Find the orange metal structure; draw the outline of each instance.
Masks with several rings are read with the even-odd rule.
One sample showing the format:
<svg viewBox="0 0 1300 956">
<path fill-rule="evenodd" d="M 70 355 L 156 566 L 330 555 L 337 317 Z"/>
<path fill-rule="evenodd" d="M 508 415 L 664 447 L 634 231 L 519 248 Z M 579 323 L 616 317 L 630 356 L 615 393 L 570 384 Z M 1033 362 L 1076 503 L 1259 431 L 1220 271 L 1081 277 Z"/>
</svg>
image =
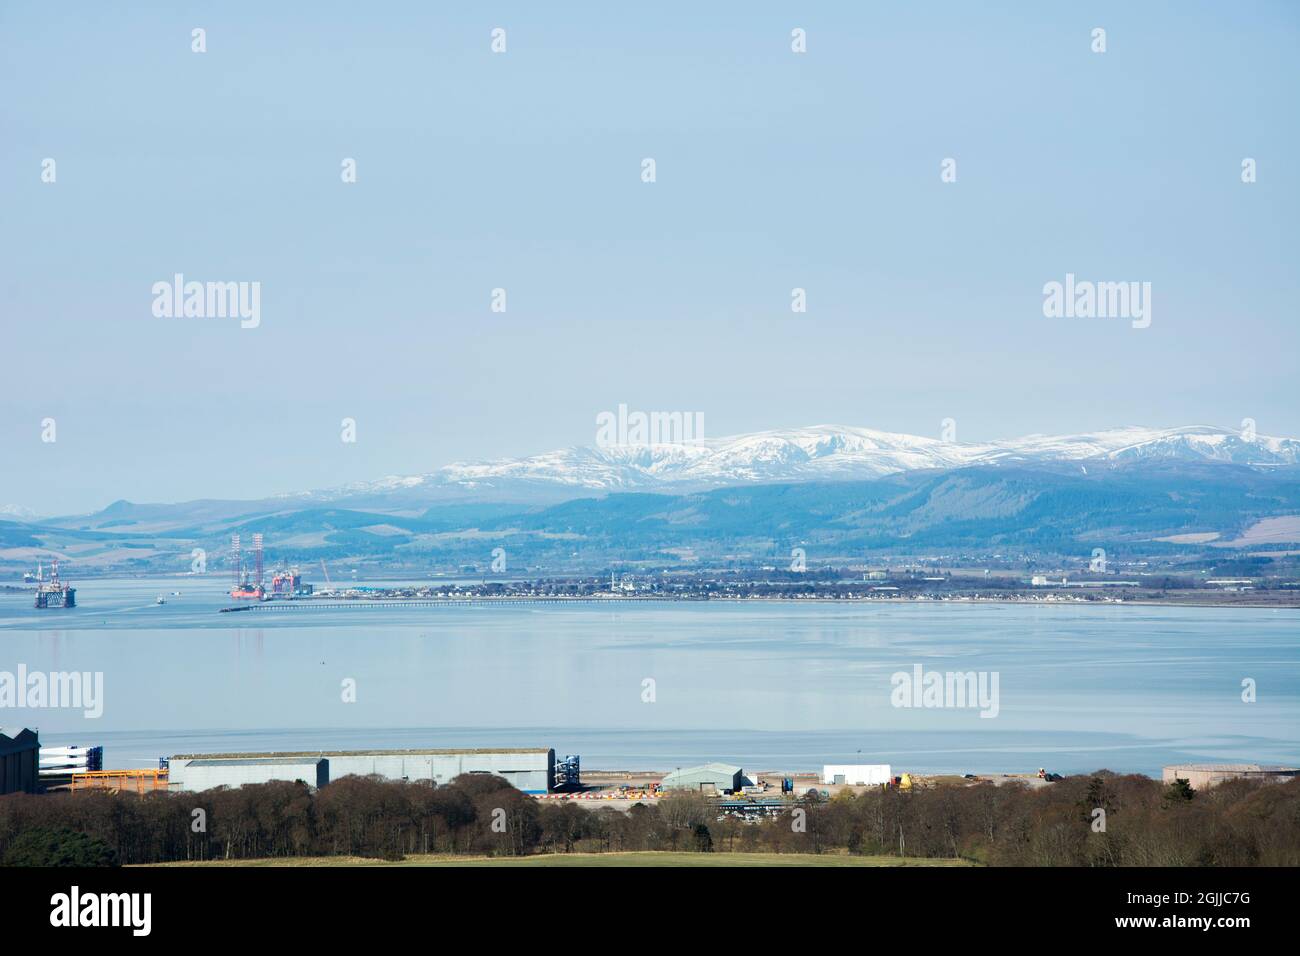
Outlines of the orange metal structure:
<svg viewBox="0 0 1300 956">
<path fill-rule="evenodd" d="M 71 789 L 74 793 L 79 790 L 110 790 L 117 791 L 130 790 L 142 794 L 149 791 L 168 790 L 169 772 L 165 769 L 146 769 L 117 770 L 80 772 L 71 774 Z"/>
</svg>

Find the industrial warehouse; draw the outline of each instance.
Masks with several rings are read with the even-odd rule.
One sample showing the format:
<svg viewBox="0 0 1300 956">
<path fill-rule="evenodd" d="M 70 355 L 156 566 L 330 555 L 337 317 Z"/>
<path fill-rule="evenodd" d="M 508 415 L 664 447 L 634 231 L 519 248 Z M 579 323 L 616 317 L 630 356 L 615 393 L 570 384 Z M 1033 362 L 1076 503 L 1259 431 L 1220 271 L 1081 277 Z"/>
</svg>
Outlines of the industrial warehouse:
<svg viewBox="0 0 1300 956">
<path fill-rule="evenodd" d="M 651 771 L 594 771 L 583 774 L 578 755 L 557 756 L 554 748 L 434 748 L 177 754 L 146 768 L 105 770 L 103 746 L 41 746 L 37 731 L 25 727 L 0 730 L 0 794 L 100 790 L 119 792 L 198 792 L 274 782 L 300 782 L 315 791 L 348 776 L 444 786 L 465 775 L 499 777 L 520 792 L 539 798 L 594 800 L 620 810 L 676 792 L 697 793 L 717 800 L 719 814 L 752 818 L 780 810 L 788 801 L 811 795 L 824 799 L 840 793 L 879 789 L 927 789 L 945 783 L 1019 783 L 1034 789 L 1061 779 L 1047 772 L 950 775 L 895 774 L 889 764 L 826 764 L 819 772 L 754 772 L 729 763 L 711 762 L 662 773 Z M 1262 783 L 1286 783 L 1300 776 L 1300 767 L 1282 765 L 1205 763 L 1164 766 L 1161 778 L 1166 785 L 1182 780 L 1198 791 L 1241 779 Z"/>
<path fill-rule="evenodd" d="M 578 782 L 577 757 L 566 757 L 557 765 L 555 751 L 546 747 L 506 751 L 479 749 L 447 749 L 303 752 L 294 753 L 192 754 L 174 756 L 166 760 L 170 790 L 201 791 L 220 786 L 232 787 L 275 780 L 300 780 L 312 787 L 322 787 L 332 779 L 353 775 L 443 785 L 463 774 L 486 774 L 501 777 L 524 793 L 542 795 Z"/>
<path fill-rule="evenodd" d="M 679 769 L 664 776 L 661 787 L 666 790 L 686 790 L 703 791 L 707 793 L 733 793 L 742 789 L 746 780 L 742 768 L 722 763 L 710 763 L 701 766 Z"/>
<path fill-rule="evenodd" d="M 1250 764 L 1222 764 L 1199 763 L 1163 767 L 1162 781 L 1168 785 L 1182 779 L 1196 790 L 1203 790 L 1236 779 L 1246 779 L 1264 782 L 1286 782 L 1300 775 L 1300 768 L 1293 766 Z"/>
<path fill-rule="evenodd" d="M 598 800 L 624 811 L 640 801 L 684 791 L 721 799 L 722 813 L 773 809 L 780 802 L 812 793 L 831 795 L 844 789 L 896 786 L 911 789 L 909 776 L 891 777 L 889 765 L 827 765 L 821 773 L 748 773 L 739 766 L 717 762 L 679 768 L 665 774 L 652 771 L 596 771 L 583 776 L 578 755 L 557 756 L 554 748 L 439 748 L 203 753 L 189 753 L 160 758 L 156 767 L 105 770 L 102 746 L 41 747 L 36 732 L 27 729 L 0 736 L 5 792 L 84 791 L 197 793 L 218 788 L 232 789 L 277 781 L 301 783 L 315 790 L 348 776 L 444 786 L 464 775 L 495 776 L 526 794 L 540 798 Z M 747 807 L 738 801 L 761 801 L 761 807 Z"/>
</svg>

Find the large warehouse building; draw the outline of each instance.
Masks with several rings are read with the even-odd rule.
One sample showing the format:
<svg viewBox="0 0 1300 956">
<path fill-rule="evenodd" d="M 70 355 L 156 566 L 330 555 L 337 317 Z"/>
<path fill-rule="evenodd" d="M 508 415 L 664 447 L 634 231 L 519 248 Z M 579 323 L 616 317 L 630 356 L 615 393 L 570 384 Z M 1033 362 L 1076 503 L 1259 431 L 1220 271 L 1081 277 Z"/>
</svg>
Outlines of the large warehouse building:
<svg viewBox="0 0 1300 956">
<path fill-rule="evenodd" d="M 234 788 L 247 784 L 257 784 L 275 781 L 301 781 L 312 787 L 318 788 L 326 785 L 330 778 L 329 760 L 318 756 L 224 755 L 213 757 L 180 757 L 169 760 L 169 789 L 197 792 L 222 786 Z"/>
<path fill-rule="evenodd" d="M 36 793 L 39 785 L 38 763 L 40 746 L 37 732 L 24 728 L 0 728 L 0 794 L 20 792 Z"/>
<path fill-rule="evenodd" d="M 484 774 L 500 776 L 524 793 L 547 793 L 555 786 L 555 753 L 551 748 L 504 751 L 481 749 L 455 749 L 344 751 L 286 753 L 179 755 L 168 759 L 171 789 L 201 790 L 223 785 L 231 787 L 270 780 L 301 779 L 315 787 L 349 775 L 377 775 L 389 780 L 429 781 L 442 786 L 461 774 Z M 320 773 L 311 770 L 321 763 Z"/>
<path fill-rule="evenodd" d="M 509 751 L 497 751 L 485 749 L 400 750 L 380 751 L 341 751 L 323 753 L 330 761 L 332 779 L 352 774 L 359 775 L 377 774 L 387 779 L 415 781 L 431 781 L 442 786 L 461 774 L 488 774 L 502 777 L 522 792 L 536 794 L 549 792 L 555 786 L 555 751 L 547 748 Z"/>
<path fill-rule="evenodd" d="M 1300 775 L 1300 769 L 1292 766 L 1249 764 L 1214 764 L 1205 763 L 1167 766 L 1163 768 L 1162 777 L 1164 783 L 1171 784 L 1177 779 L 1184 779 L 1195 790 L 1202 790 L 1230 780 L 1243 778 L 1271 782 L 1286 782 Z"/>
<path fill-rule="evenodd" d="M 716 762 L 693 767 L 679 769 L 664 776 L 660 788 L 667 790 L 683 790 L 702 791 L 707 793 L 720 792 L 733 792 L 741 790 L 745 782 L 741 767 Z"/>
</svg>

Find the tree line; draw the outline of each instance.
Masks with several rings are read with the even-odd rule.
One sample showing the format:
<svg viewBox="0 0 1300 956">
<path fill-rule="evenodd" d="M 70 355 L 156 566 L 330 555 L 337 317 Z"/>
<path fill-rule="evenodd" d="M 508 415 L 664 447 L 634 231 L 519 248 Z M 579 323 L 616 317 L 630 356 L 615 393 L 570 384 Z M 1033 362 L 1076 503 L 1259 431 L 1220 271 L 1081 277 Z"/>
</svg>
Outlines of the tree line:
<svg viewBox="0 0 1300 956">
<path fill-rule="evenodd" d="M 314 856 L 355 856 L 395 860 L 411 854 L 522 855 L 541 853 L 644 851 L 827 853 L 955 858 L 1006 866 L 1300 866 L 1300 779 L 1277 785 L 1237 779 L 1198 793 L 1181 782 L 1168 787 L 1147 777 L 1099 771 L 1034 789 L 1019 783 L 940 786 L 907 792 L 894 789 L 841 794 L 829 800 L 811 795 L 758 822 L 725 816 L 702 794 L 680 793 L 633 806 L 629 812 L 570 801 L 538 801 L 491 775 L 462 775 L 443 787 L 350 775 L 314 792 L 302 783 L 277 782 L 194 793 L 56 793 L 0 796 L 0 861 L 8 865 L 124 864 Z"/>
</svg>

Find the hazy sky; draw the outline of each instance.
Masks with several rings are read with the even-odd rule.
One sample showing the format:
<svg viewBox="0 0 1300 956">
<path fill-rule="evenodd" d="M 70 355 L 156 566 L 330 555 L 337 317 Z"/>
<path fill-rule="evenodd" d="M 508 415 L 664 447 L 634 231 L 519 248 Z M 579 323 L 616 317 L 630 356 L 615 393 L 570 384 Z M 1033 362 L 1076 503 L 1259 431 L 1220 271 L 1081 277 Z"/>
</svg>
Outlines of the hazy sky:
<svg viewBox="0 0 1300 956">
<path fill-rule="evenodd" d="M 154 3 L 139 9 L 7 1 L 0 19 L 0 502 L 62 514 L 113 502 L 259 496 L 430 469 L 456 459 L 528 454 L 594 440 L 596 414 L 625 402 L 635 409 L 703 411 L 707 435 L 830 422 L 933 435 L 950 416 L 965 440 L 1120 426 L 1257 421 L 1260 433 L 1298 435 L 1300 5 L 1292 3 L 661 3 L 615 10 L 606 4 L 367 4 Z M 1152 283 L 1152 326 L 1135 330 L 1126 319 L 1044 318 L 1042 286 L 1070 272 L 1082 279 Z M 261 326 L 242 330 L 235 319 L 155 318 L 151 286 L 180 272 L 189 280 L 261 282 Z M 791 288 L 807 289 L 808 312 L 791 312 Z M 357 420 L 357 443 L 340 441 L 342 418 Z M 807 30 L 807 53 L 791 52 L 793 28 Z M 507 289 L 506 313 L 488 308 L 495 287 Z M 341 162 L 356 159 L 358 182 L 341 182 Z M 191 52 L 194 27 L 206 29 L 207 53 Z M 941 162 L 956 159 L 957 182 L 940 182 Z M 1258 182 L 1242 183 L 1244 157 L 1256 159 Z M 494 27 L 506 29 L 506 53 L 490 51 Z M 644 157 L 656 160 L 657 182 L 641 182 Z M 1094 27 L 1106 29 L 1106 53 L 1092 52 Z M 55 419 L 57 441 L 42 442 L 42 419 Z M 56 182 L 41 182 L 44 159 L 55 159 Z"/>
</svg>

